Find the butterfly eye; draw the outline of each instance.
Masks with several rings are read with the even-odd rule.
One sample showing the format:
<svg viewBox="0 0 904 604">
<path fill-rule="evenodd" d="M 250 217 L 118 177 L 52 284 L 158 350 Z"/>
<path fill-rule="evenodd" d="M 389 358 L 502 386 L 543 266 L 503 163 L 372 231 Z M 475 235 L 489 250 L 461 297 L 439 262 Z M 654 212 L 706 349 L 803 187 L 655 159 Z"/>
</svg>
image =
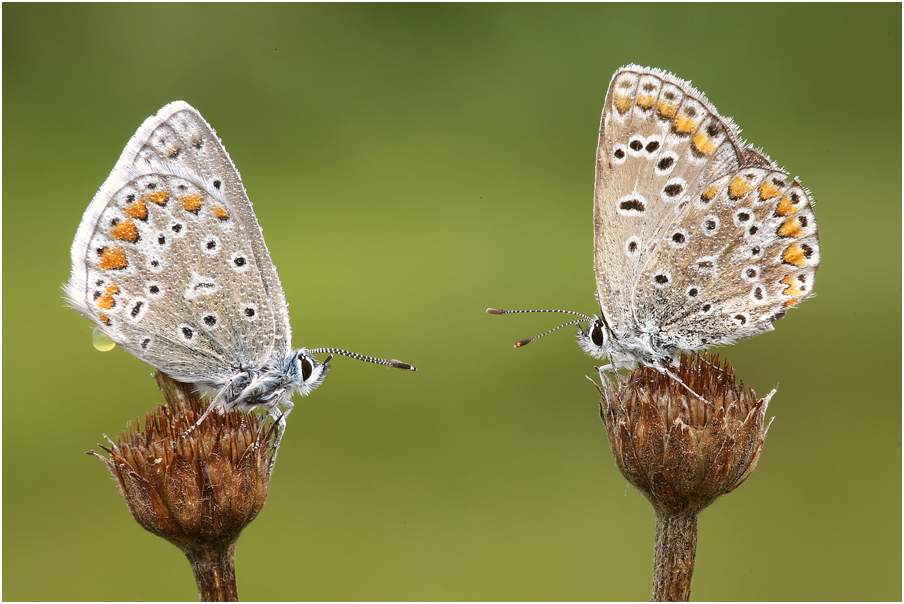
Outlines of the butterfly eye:
<svg viewBox="0 0 904 604">
<path fill-rule="evenodd" d="M 603 347 L 605 341 L 604 336 L 602 324 L 600 322 L 596 322 L 593 326 L 590 334 L 592 341 L 595 345 L 599 347 Z"/>
<path fill-rule="evenodd" d="M 297 362 L 302 375 L 303 381 L 307 381 L 311 377 L 314 367 L 311 361 L 306 357 L 299 356 Z"/>
</svg>

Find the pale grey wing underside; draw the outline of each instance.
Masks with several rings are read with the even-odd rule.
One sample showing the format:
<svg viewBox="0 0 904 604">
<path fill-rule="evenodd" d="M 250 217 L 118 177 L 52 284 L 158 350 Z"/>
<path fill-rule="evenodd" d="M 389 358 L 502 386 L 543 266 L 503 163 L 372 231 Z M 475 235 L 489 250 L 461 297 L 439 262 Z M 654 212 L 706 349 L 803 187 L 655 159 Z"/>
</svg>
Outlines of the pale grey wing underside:
<svg viewBox="0 0 904 604">
<path fill-rule="evenodd" d="M 197 379 L 232 373 L 236 364 L 261 364 L 275 357 L 284 358 L 290 349 L 291 334 L 284 294 L 239 175 L 217 136 L 197 111 L 182 101 L 167 105 L 140 127 L 85 213 L 72 248 L 73 271 L 65 292 L 71 305 L 96 322 L 111 338 L 137 357 L 180 378 Z"/>
<path fill-rule="evenodd" d="M 762 168 L 758 162 L 754 167 L 745 167 L 707 184 L 705 197 L 698 195 L 689 205 L 679 227 L 665 233 L 655 251 L 656 262 L 648 262 L 638 279 L 635 298 L 638 321 L 658 324 L 666 341 L 682 349 L 696 349 L 718 344 L 727 344 L 771 330 L 773 321 L 782 318 L 788 309 L 810 295 L 819 261 L 819 245 L 809 192 L 777 167 Z M 681 245 L 677 245 L 670 237 L 680 233 Z M 671 270 L 667 267 L 684 267 L 680 270 Z M 716 196 L 706 201 L 712 191 Z"/>
<path fill-rule="evenodd" d="M 287 351 L 291 349 L 291 326 L 284 292 L 240 175 L 216 133 L 195 108 L 180 100 L 163 107 L 157 115 L 147 120 L 129 143 L 120 161 L 138 165 L 141 160 L 155 160 L 163 165 L 181 165 L 201 177 L 210 191 L 219 190 L 232 204 L 237 222 L 243 230 L 245 240 L 253 253 L 260 271 L 276 322 L 275 349 Z"/>
<path fill-rule="evenodd" d="M 206 190 L 203 179 L 183 168 L 168 166 L 166 173 L 148 164 L 143 171 L 132 167 L 122 169 L 105 184 L 109 196 L 90 233 L 78 268 L 84 272 L 86 289 L 77 291 L 72 281 L 67 287 L 67 297 L 75 308 L 96 322 L 111 339 L 140 359 L 181 379 L 217 382 L 233 374 L 239 366 L 260 365 L 275 356 L 273 336 L 280 317 L 274 315 L 262 281 L 260 267 L 235 216 L 235 207 L 221 192 Z"/>
<path fill-rule="evenodd" d="M 771 320 L 783 313 L 783 309 L 809 295 L 819 258 L 815 221 L 808 192 L 762 154 L 744 145 L 732 120 L 721 117 L 705 96 L 681 79 L 660 70 L 630 66 L 616 72 L 610 85 L 601 121 L 594 208 L 595 267 L 600 307 L 616 335 L 658 330 L 661 337 L 680 348 L 691 349 L 740 339 L 771 329 Z M 804 225 L 798 229 L 785 226 L 789 221 Z M 755 264 L 756 276 L 744 271 Z"/>
</svg>

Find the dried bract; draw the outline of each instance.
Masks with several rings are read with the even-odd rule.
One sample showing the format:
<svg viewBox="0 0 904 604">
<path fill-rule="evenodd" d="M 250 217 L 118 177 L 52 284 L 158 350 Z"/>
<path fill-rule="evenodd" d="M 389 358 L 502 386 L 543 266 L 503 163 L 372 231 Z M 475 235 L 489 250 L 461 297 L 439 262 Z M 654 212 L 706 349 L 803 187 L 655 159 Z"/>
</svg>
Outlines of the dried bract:
<svg viewBox="0 0 904 604">
<path fill-rule="evenodd" d="M 674 513 L 698 513 L 720 496 L 729 493 L 745 481 L 755 467 L 768 429 L 764 422 L 766 409 L 774 391 L 759 400 L 751 389 L 737 382 L 729 362 L 721 366 L 717 355 L 682 355 L 679 367 L 672 370 L 685 384 L 650 367 L 640 366 L 625 379 L 617 376 L 620 383 L 601 389 L 601 414 L 618 467 L 627 480 L 649 499 L 654 507 L 667 509 Z"/>
<path fill-rule="evenodd" d="M 203 600 L 232 600 L 236 598 L 234 567 L 235 544 L 241 532 L 261 511 L 268 493 L 272 464 L 276 451 L 277 423 L 267 421 L 267 416 L 250 412 L 211 413 L 196 429 L 191 429 L 209 404 L 198 397 L 192 386 L 176 382 L 158 372 L 155 377 L 168 402 L 147 415 L 143 431 L 136 425 L 128 428 L 116 442 L 101 448 L 109 454 L 109 459 L 92 451 L 87 452 L 101 459 L 116 478 L 132 515 L 143 528 L 179 547 L 189 559 Z"/>
</svg>

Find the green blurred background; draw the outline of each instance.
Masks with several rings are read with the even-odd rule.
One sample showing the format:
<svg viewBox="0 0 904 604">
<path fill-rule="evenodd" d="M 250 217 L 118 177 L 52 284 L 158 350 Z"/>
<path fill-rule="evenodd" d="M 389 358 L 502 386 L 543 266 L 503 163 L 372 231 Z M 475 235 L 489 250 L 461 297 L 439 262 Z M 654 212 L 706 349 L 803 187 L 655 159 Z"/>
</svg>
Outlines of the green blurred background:
<svg viewBox="0 0 904 604">
<path fill-rule="evenodd" d="M 650 505 L 617 473 L 598 414 L 596 392 L 586 379 L 595 365 L 564 332 L 517 351 L 511 343 L 555 325 L 552 316 L 492 317 L 485 307 L 596 309 L 593 294 L 591 205 L 599 115 L 611 74 L 629 61 L 664 68 L 692 81 L 758 145 L 811 189 L 817 201 L 823 260 L 815 297 L 778 324 L 775 332 L 720 350 L 760 395 L 779 387 L 768 413 L 776 416 L 756 472 L 744 486 L 706 511 L 701 518 L 694 595 L 699 600 L 897 600 L 901 599 L 901 5 L 878 5 L 64 5 L 4 4 L 3 9 L 3 314 L 3 598 L 9 600 L 192 600 L 197 596 L 190 569 L 178 550 L 135 525 L 103 464 L 82 454 L 161 401 L 147 366 L 122 351 L 95 352 L 89 322 L 63 306 L 59 286 L 69 277 L 69 247 L 82 214 L 139 124 L 172 99 L 188 100 L 216 128 L 243 177 L 290 302 L 296 346 L 333 346 L 416 363 L 416 375 L 337 358 L 326 384 L 307 399 L 297 399 L 265 509 L 238 542 L 239 596 L 251 600 L 640 600 L 650 598 L 654 520 Z"/>
</svg>

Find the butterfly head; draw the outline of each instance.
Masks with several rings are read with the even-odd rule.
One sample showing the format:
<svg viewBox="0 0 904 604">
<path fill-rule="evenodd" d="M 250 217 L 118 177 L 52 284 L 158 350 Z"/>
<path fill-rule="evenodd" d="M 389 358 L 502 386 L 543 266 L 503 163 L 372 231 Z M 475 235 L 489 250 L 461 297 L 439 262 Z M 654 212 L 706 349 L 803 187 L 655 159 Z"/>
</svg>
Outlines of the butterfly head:
<svg viewBox="0 0 904 604">
<path fill-rule="evenodd" d="M 580 347 L 589 355 L 595 358 L 602 358 L 610 355 L 612 349 L 611 344 L 612 340 L 611 331 L 605 320 L 595 316 L 591 316 L 573 311 L 561 310 L 507 310 L 490 308 L 485 312 L 498 315 L 520 313 L 545 313 L 549 312 L 571 314 L 579 317 L 533 337 L 517 342 L 514 347 L 519 348 L 539 338 L 547 335 L 567 326 L 578 325 L 577 337 Z M 582 327 L 586 322 L 587 328 Z"/>
<path fill-rule="evenodd" d="M 603 320 L 595 317 L 589 323 L 586 332 L 579 323 L 577 337 L 579 345 L 585 353 L 594 358 L 600 359 L 609 355 L 611 349 L 609 329 Z"/>
<path fill-rule="evenodd" d="M 295 389 L 303 395 L 307 395 L 321 384 L 325 378 L 327 373 L 330 368 L 329 362 L 333 355 L 329 355 L 325 361 L 319 362 L 305 349 L 299 349 L 292 352 L 288 372 L 291 377 L 292 383 Z"/>
</svg>

